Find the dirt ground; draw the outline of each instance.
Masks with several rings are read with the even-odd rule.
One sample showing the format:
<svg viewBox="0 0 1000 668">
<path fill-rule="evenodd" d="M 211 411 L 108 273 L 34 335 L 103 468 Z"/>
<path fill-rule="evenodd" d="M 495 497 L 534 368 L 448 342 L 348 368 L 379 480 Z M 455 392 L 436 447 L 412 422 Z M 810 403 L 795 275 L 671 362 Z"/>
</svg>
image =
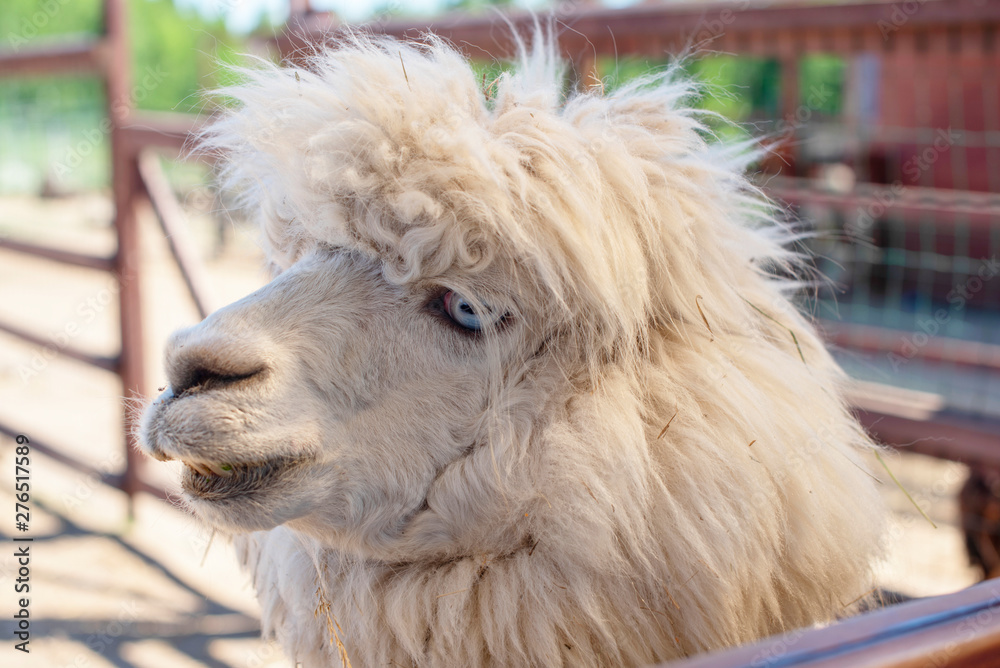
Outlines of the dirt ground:
<svg viewBox="0 0 1000 668">
<path fill-rule="evenodd" d="M 31 527 L 25 534 L 14 530 L 14 517 L 0 524 L 0 534 L 9 548 L 9 538 L 30 536 L 30 655 L 13 650 L 13 617 L 18 605 L 11 586 L 19 568 L 10 548 L 0 555 L 0 628 L 0 665 L 29 667 L 250 668 L 294 665 L 275 645 L 259 640 L 259 611 L 251 588 L 224 539 L 209 543 L 209 533 L 181 509 L 144 495 L 136 498 L 131 521 L 124 495 L 39 454 L 31 457 Z M 0 421 L 35 439 L 52 444 L 102 470 L 117 471 L 123 463 L 120 387 L 115 376 L 42 351 L 0 332 Z M 975 582 L 980 575 L 966 564 L 955 496 L 968 474 L 963 465 L 902 453 L 888 459 L 895 474 L 937 526 L 933 528 L 891 482 L 881 487 L 896 517 L 880 578 L 882 586 L 912 596 L 926 596 L 954 591 Z M 107 275 L 0 251 L 0 320 L 46 336 L 57 346 L 67 343 L 91 352 L 113 356 L 117 347 L 115 287 Z M 30 198 L 0 198 L 0 235 L 82 251 L 110 254 L 114 246 L 110 225 L 111 207 L 105 196 L 91 195 L 43 202 Z M 143 286 L 150 392 L 165 384 L 160 357 L 165 339 L 172 330 L 199 320 L 167 251 L 162 232 L 147 215 L 143 220 L 145 282 Z M 227 243 L 219 249 L 216 226 L 204 212 L 211 206 L 207 196 L 195 194 L 188 201 L 193 208 L 192 228 L 206 257 L 214 306 L 224 305 L 266 282 L 253 232 L 233 222 L 225 223 Z M 14 442 L 0 436 L 0 504 L 14 512 Z M 174 490 L 172 465 L 158 464 L 149 467 L 150 478 Z"/>
</svg>

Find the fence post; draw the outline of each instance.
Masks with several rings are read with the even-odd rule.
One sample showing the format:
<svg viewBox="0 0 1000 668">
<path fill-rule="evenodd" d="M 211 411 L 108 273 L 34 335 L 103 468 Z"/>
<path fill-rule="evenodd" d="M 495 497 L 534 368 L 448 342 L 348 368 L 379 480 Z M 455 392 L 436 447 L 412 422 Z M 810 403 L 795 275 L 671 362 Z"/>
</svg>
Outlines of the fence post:
<svg viewBox="0 0 1000 668">
<path fill-rule="evenodd" d="M 106 77 L 108 115 L 111 125 L 112 179 L 115 213 L 114 221 L 118 245 L 114 260 L 114 270 L 119 290 L 121 349 L 119 372 L 126 401 L 142 396 L 145 390 L 144 352 L 141 301 L 140 247 L 136 211 L 139 182 L 136 156 L 131 147 L 127 145 L 123 131 L 131 113 L 132 101 L 130 61 L 131 57 L 127 33 L 126 0 L 106 0 L 105 10 L 107 50 Z M 136 448 L 131 413 L 126 407 L 123 414 L 126 454 L 122 489 L 128 494 L 132 513 L 132 498 L 139 488 L 142 457 Z"/>
</svg>

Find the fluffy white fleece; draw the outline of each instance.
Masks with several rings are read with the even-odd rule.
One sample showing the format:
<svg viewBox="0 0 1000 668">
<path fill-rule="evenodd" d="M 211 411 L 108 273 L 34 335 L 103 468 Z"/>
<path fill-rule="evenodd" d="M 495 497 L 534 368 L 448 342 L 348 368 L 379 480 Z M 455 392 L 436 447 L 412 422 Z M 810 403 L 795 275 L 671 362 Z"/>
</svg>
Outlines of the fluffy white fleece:
<svg viewBox="0 0 1000 668">
<path fill-rule="evenodd" d="M 710 650 L 828 619 L 870 588 L 884 517 L 879 494 L 858 453 L 873 446 L 844 404 L 843 376 L 811 326 L 788 301 L 796 264 L 773 208 L 743 177 L 750 152 L 713 141 L 692 105 L 693 86 L 673 70 L 604 92 L 570 92 L 550 38 L 536 38 L 512 71 L 485 85 L 458 51 L 432 36 L 420 44 L 349 34 L 298 69 L 262 64 L 226 93 L 236 101 L 203 139 L 228 163 L 230 176 L 264 226 L 269 256 L 281 273 L 272 285 L 185 335 L 230 356 L 225 341 L 261 329 L 268 355 L 298 370 L 258 389 L 248 421 L 271 410 L 283 421 L 311 425 L 301 447 L 323 465 L 286 488 L 295 510 L 247 494 L 244 506 L 193 499 L 193 509 L 224 530 L 249 531 L 236 538 L 263 605 L 265 626 L 302 665 L 407 666 L 635 666 Z M 412 317 L 398 335 L 362 322 L 430 295 L 440 285 L 508 314 L 501 324 L 475 337 Z M 151 440 L 173 457 L 192 450 L 165 414 Z M 215 428 L 203 405 L 184 397 L 170 408 L 203 433 Z M 337 408 L 324 408 L 324 386 L 343 378 Z M 270 446 L 248 438 L 246 447 L 264 459 Z M 426 353 L 420 346 L 431 340 L 447 342 Z"/>
</svg>

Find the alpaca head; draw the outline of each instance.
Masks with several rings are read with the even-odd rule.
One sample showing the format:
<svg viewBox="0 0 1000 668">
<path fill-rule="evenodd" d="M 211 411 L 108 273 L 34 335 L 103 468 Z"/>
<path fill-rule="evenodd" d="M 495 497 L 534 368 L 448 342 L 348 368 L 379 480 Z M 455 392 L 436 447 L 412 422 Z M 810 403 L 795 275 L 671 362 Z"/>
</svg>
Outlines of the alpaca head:
<svg viewBox="0 0 1000 668">
<path fill-rule="evenodd" d="M 527 420 L 536 407 L 519 406 L 518 385 L 533 384 L 531 356 L 540 347 L 543 333 L 533 332 L 523 320 L 526 312 L 495 270 L 473 273 L 454 269 L 417 282 L 392 283 L 377 259 L 353 250 L 316 244 L 264 288 L 221 310 L 193 328 L 176 333 L 168 344 L 166 363 L 170 387 L 146 414 L 146 447 L 155 457 L 180 459 L 187 464 L 182 486 L 194 511 L 225 530 L 254 530 L 290 523 L 336 543 L 380 554 L 405 544 L 409 555 L 417 545 L 435 554 L 456 546 L 462 526 L 451 514 L 475 513 L 475 505 L 497 502 L 492 470 L 491 438 L 507 419 Z M 457 492 L 471 508 L 456 509 L 448 496 Z M 481 485 L 481 500 L 469 498 L 465 484 Z"/>
<path fill-rule="evenodd" d="M 714 142 L 687 103 L 692 89 L 669 71 L 607 94 L 595 91 L 565 97 L 563 73 L 545 39 L 521 55 L 521 68 L 486 85 L 456 51 L 431 37 L 421 45 L 351 35 L 300 70 L 263 65 L 227 93 L 237 101 L 204 136 L 206 146 L 219 150 L 249 209 L 259 216 L 276 276 L 268 285 L 171 338 L 165 358 L 170 387 L 144 415 L 144 448 L 154 457 L 186 462 L 182 488 L 194 512 L 224 531 L 252 531 L 286 525 L 336 548 L 384 560 L 441 559 L 475 553 L 503 554 L 537 542 L 537 537 L 584 532 L 591 520 L 581 503 L 600 503 L 616 526 L 593 523 L 592 544 L 643 541 L 654 494 L 694 451 L 733 441 L 744 450 L 749 441 L 805 439 L 826 429 L 825 440 L 864 441 L 828 386 L 833 365 L 768 271 L 789 261 L 767 223 L 771 212 L 740 174 L 748 157 Z M 761 447 L 756 464 L 716 454 L 697 465 L 718 467 L 723 491 L 728 467 L 747 467 L 733 476 L 768 498 L 792 494 L 754 467 L 788 459 Z M 771 392 L 810 400 L 816 415 L 782 416 L 764 399 Z M 760 510 L 773 524 L 797 522 L 768 506 Z M 852 453 L 830 465 L 829 474 L 855 466 Z M 793 488 L 809 478 L 801 472 L 781 483 Z M 755 503 L 730 499 L 722 492 L 718 504 Z"/>
</svg>

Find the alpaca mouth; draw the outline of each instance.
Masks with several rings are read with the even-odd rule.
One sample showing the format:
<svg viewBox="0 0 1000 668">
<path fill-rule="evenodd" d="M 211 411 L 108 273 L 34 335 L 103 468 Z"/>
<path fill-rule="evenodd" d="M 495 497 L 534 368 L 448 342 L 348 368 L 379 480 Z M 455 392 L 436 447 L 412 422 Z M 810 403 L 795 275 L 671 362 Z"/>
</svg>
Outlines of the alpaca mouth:
<svg viewBox="0 0 1000 668">
<path fill-rule="evenodd" d="M 184 491 L 203 500 L 213 501 L 227 499 L 259 492 L 271 484 L 272 479 L 302 465 L 303 460 L 288 457 L 253 463 L 234 464 L 199 461 L 184 461 L 185 467 L 182 483 Z"/>
</svg>

